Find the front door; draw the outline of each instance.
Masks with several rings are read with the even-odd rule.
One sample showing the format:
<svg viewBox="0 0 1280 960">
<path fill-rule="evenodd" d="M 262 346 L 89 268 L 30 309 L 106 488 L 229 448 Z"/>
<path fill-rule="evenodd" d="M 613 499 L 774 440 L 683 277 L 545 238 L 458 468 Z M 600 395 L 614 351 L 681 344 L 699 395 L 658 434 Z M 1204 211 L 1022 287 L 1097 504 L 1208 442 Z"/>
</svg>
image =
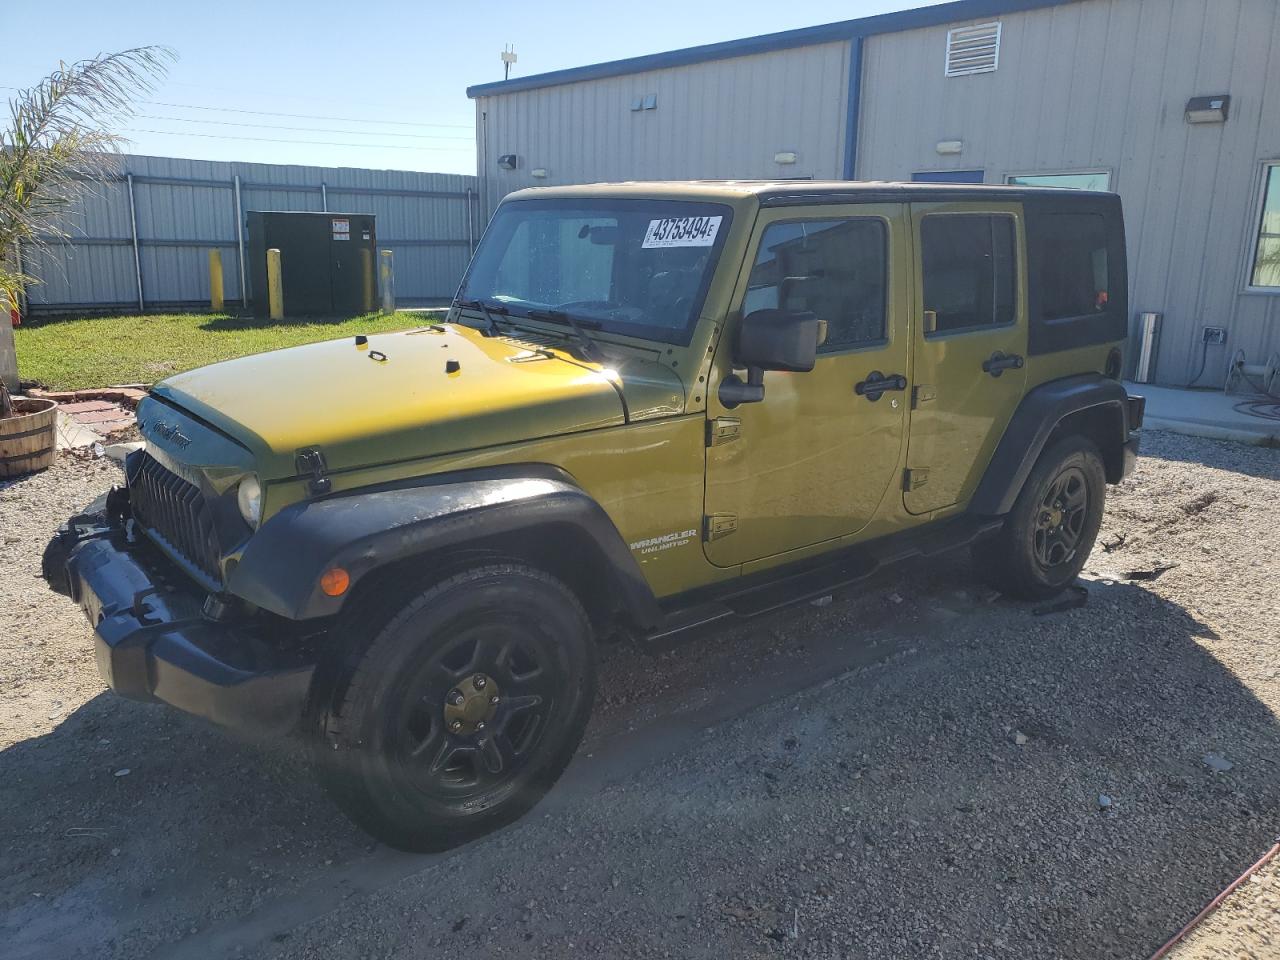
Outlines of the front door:
<svg viewBox="0 0 1280 960">
<path fill-rule="evenodd" d="M 904 500 L 908 512 L 918 515 L 964 502 L 973 493 L 1023 392 L 1027 332 L 1022 229 L 1019 205 L 1006 203 L 937 203 L 910 205 L 916 263 L 916 301 L 919 320 L 913 329 L 914 377 Z"/>
<path fill-rule="evenodd" d="M 827 335 L 811 373 L 766 373 L 764 401 L 725 408 L 712 388 L 708 402 L 708 426 L 705 551 L 712 564 L 733 566 L 856 533 L 868 523 L 896 477 L 905 429 L 910 257 L 909 228 L 903 204 L 843 204 L 784 210 L 764 210 L 756 224 L 749 264 L 735 297 L 741 315 L 768 308 L 813 312 L 827 323 Z M 732 336 L 722 336 L 714 369 L 726 372 L 732 365 Z"/>
</svg>

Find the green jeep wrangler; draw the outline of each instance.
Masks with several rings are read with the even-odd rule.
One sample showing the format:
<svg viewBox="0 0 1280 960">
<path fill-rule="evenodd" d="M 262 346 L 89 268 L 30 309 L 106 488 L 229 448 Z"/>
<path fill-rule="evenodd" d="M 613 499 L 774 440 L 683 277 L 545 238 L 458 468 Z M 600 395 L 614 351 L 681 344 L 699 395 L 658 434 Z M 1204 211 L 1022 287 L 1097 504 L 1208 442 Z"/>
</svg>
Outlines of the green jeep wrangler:
<svg viewBox="0 0 1280 960">
<path fill-rule="evenodd" d="M 1134 466 L 1144 403 L 1121 387 L 1121 347 L 1127 329 L 1125 240 L 1118 196 L 1058 190 L 851 182 L 698 182 L 530 189 L 508 196 L 492 219 L 446 318 L 404 332 L 327 342 L 217 364 L 160 382 L 137 410 L 146 445 L 126 460 L 126 482 L 64 526 L 46 552 L 46 577 L 80 604 L 94 628 L 98 669 L 114 691 L 264 734 L 301 730 L 314 746 L 319 775 L 345 813 L 380 840 L 405 850 L 443 849 L 515 819 L 549 789 L 575 752 L 593 703 L 597 641 L 621 637 L 652 639 L 825 594 L 894 560 L 972 542 L 982 571 L 1007 594 L 1049 598 L 1074 580 L 1096 540 L 1106 492 Z"/>
</svg>

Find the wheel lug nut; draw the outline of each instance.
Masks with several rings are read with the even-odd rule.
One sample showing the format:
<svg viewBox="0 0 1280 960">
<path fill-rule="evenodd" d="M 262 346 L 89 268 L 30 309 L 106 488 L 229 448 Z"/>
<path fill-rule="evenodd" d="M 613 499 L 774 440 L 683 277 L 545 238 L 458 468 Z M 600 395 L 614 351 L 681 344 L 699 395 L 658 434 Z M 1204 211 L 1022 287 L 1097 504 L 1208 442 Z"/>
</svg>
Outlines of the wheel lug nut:
<svg viewBox="0 0 1280 960">
<path fill-rule="evenodd" d="M 482 675 L 477 675 L 473 680 L 474 686 L 478 689 L 483 689 L 486 685 L 486 678 Z"/>
<path fill-rule="evenodd" d="M 491 696 L 489 701 L 491 705 L 496 705 L 501 701 L 498 695 Z"/>
<path fill-rule="evenodd" d="M 455 733 L 461 732 L 463 725 L 461 720 L 454 720 L 450 725 L 450 730 Z"/>
<path fill-rule="evenodd" d="M 464 695 L 458 690 L 454 690 L 450 692 L 448 699 L 450 704 L 455 705 L 459 705 L 463 703 L 464 699 Z"/>
<path fill-rule="evenodd" d="M 486 725 L 484 721 L 479 721 L 476 725 L 476 729 L 481 731 L 485 729 Z"/>
</svg>

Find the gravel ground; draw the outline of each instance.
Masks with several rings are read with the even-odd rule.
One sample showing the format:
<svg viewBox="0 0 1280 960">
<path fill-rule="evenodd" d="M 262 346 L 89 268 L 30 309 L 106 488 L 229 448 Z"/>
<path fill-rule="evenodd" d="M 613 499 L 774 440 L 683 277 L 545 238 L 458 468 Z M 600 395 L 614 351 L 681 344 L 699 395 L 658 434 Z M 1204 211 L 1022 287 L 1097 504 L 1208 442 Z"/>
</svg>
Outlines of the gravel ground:
<svg viewBox="0 0 1280 960">
<path fill-rule="evenodd" d="M 1169 955 L 1171 960 L 1239 960 L 1243 958 L 1280 958 L 1280 867 L 1274 859 L 1240 887 Z"/>
<path fill-rule="evenodd" d="M 658 655 L 623 646 L 605 651 L 600 704 L 579 757 L 545 803 L 512 827 L 445 855 L 410 856 L 383 849 L 346 824 L 311 781 L 293 743 L 247 743 L 169 710 L 110 697 L 97 679 L 81 614 L 38 580 L 38 553 L 51 527 L 118 477 L 113 465 L 62 460 L 54 470 L 0 489 L 0 838 L 0 940 L 10 957 L 391 957 L 512 956 L 1145 958 L 1270 846 L 1280 824 L 1280 615 L 1274 540 L 1280 491 L 1280 452 L 1151 432 L 1136 476 L 1114 491 L 1083 607 L 1042 615 L 985 591 L 962 553 L 892 569 L 822 606 L 805 606 L 715 632 Z M 1280 875 L 1274 865 L 1244 887 L 1175 955 L 1180 959 L 1280 955 Z M 1153 580 L 1130 577 L 1170 566 Z"/>
</svg>

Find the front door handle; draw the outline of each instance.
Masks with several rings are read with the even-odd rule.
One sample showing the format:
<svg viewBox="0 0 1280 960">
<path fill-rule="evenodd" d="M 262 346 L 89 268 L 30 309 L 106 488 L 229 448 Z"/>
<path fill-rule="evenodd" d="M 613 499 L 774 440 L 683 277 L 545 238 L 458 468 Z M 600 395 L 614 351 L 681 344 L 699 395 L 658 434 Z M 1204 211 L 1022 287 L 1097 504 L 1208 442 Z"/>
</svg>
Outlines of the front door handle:
<svg viewBox="0 0 1280 960">
<path fill-rule="evenodd" d="M 982 370 L 995 378 L 999 378 L 1005 369 L 1021 369 L 1024 364 L 1024 359 L 1021 355 L 1011 354 L 1006 355 L 1004 352 L 996 350 L 982 365 Z"/>
<path fill-rule="evenodd" d="M 877 401 L 885 391 L 904 391 L 907 386 L 907 380 L 905 376 L 899 374 L 883 375 L 879 370 L 874 370 L 867 375 L 865 380 L 858 382 L 855 386 L 855 393 L 860 396 L 864 396 L 871 401 Z"/>
</svg>

